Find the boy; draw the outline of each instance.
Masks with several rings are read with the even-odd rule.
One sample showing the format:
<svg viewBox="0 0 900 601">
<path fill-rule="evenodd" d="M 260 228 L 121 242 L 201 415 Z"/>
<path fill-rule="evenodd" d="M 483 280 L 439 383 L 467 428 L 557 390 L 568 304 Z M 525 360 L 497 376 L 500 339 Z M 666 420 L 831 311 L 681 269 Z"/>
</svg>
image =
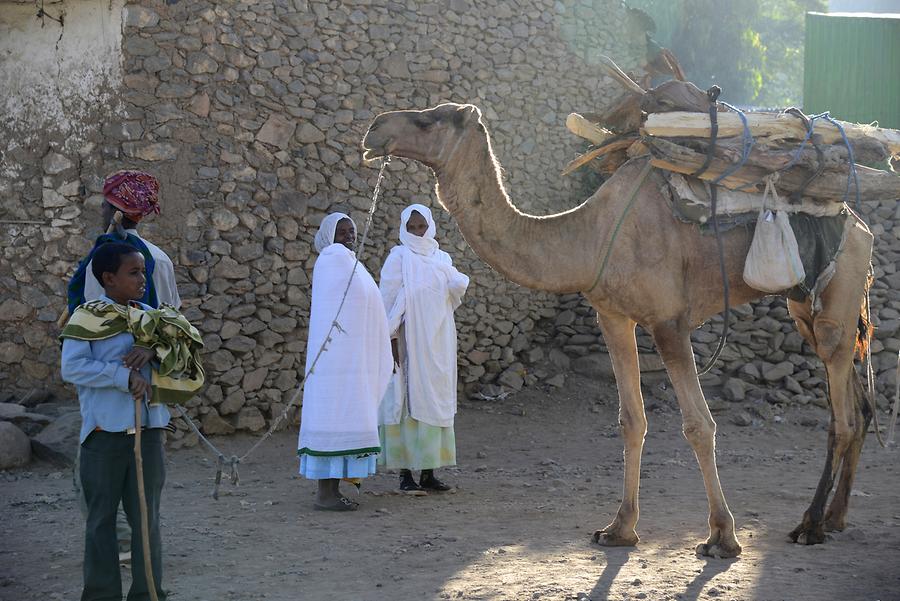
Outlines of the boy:
<svg viewBox="0 0 900 601">
<path fill-rule="evenodd" d="M 166 303 L 177 309 L 182 305 L 177 288 L 173 263 L 165 252 L 138 234 L 138 228 L 143 218 L 160 212 L 158 179 L 148 173 L 132 170 L 122 170 L 111 174 L 105 179 L 103 190 L 105 200 L 102 206 L 102 226 L 104 230 L 108 229 L 116 212 L 121 211 L 123 215 L 121 225 L 127 238 L 123 241 L 140 250 L 145 257 L 145 270 L 148 275 L 144 297 L 140 300 L 155 308 Z M 104 289 L 92 272 L 92 251 L 79 266 L 69 285 L 68 307 L 70 312 L 85 302 L 99 299 L 104 293 Z M 120 562 L 126 563 L 130 561 L 130 530 L 124 513 L 120 510 L 117 516 L 117 532 Z M 74 472 L 74 484 L 83 518 L 87 519 L 87 510 L 80 484 L 79 464 L 80 452 L 79 447 Z M 101 236 L 98 240 L 97 248 L 105 238 L 118 238 L 118 234 Z"/>
<path fill-rule="evenodd" d="M 97 301 L 78 308 L 62 333 L 62 378 L 77 386 L 82 418 L 80 476 L 88 512 L 86 523 L 82 601 L 121 600 L 121 586 L 116 535 L 116 511 L 121 500 L 132 529 L 132 585 L 127 597 L 128 601 L 143 601 L 150 598 L 145 577 L 140 529 L 140 516 L 134 456 L 134 398 L 148 398 L 151 392 L 151 360 L 155 353 L 149 348 L 136 346 L 126 318 L 131 306 L 148 311 L 151 307 L 134 301 L 144 296 L 146 285 L 143 255 L 133 247 L 120 243 L 107 243 L 96 249 L 92 261 L 92 272 L 104 288 L 104 295 Z M 148 404 L 145 399 L 143 410 L 142 456 L 150 538 L 151 560 L 156 588 L 160 601 L 167 597 L 160 587 L 162 570 L 159 524 L 159 504 L 165 478 L 164 429 L 170 418 L 166 405 Z"/>
</svg>

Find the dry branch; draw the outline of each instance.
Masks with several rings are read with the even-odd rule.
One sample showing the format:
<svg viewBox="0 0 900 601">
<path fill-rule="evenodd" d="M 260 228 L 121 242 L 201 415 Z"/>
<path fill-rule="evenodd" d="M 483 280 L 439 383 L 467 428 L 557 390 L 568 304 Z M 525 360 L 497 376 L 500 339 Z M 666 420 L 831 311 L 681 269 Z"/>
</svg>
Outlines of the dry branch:
<svg viewBox="0 0 900 601">
<path fill-rule="evenodd" d="M 566 120 L 566 126 L 569 131 L 578 136 L 587 140 L 596 145 L 603 144 L 606 140 L 614 135 L 612 132 L 591 122 L 583 116 L 577 113 L 571 113 Z"/>
<path fill-rule="evenodd" d="M 628 149 L 631 145 L 635 143 L 636 139 L 634 136 L 612 140 L 608 143 L 601 146 L 581 155 L 569 163 L 562 172 L 562 175 L 567 175 L 593 160 L 609 154 Z M 613 166 L 611 161 L 605 161 L 605 165 L 601 172 L 607 172 L 611 166 L 613 171 L 626 161 L 628 157 L 624 156 L 619 163 Z"/>
<path fill-rule="evenodd" d="M 642 95 L 646 92 L 641 86 L 634 81 L 617 66 L 616 63 L 606 56 L 601 56 L 600 58 L 602 66 L 606 69 L 610 76 L 617 81 L 624 87 L 631 92 L 638 95 Z"/>
</svg>

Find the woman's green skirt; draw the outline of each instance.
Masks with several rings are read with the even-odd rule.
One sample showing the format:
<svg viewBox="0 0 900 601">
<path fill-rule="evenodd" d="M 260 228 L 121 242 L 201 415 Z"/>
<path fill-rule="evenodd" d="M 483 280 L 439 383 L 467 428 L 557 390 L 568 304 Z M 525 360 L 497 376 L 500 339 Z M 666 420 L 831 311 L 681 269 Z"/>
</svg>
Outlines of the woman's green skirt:
<svg viewBox="0 0 900 601">
<path fill-rule="evenodd" d="M 387 469 L 404 469 L 421 470 L 456 465 L 456 452 L 454 427 L 439 427 L 426 424 L 415 419 L 406 414 L 399 424 L 379 426 L 379 434 L 382 451 L 378 458 L 378 465 Z"/>
</svg>

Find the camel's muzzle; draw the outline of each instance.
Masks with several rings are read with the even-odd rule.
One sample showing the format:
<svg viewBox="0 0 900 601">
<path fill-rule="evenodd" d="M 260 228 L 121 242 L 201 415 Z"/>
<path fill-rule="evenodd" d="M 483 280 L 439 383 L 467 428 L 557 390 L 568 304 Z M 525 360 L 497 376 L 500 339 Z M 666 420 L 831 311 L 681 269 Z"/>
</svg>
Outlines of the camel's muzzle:
<svg viewBox="0 0 900 601">
<path fill-rule="evenodd" d="M 363 146 L 363 161 L 369 166 L 380 158 L 384 157 L 387 153 L 382 150 L 378 150 L 370 148 Z"/>
<path fill-rule="evenodd" d="M 365 163 L 370 164 L 376 160 L 389 154 L 387 147 L 389 140 L 386 136 L 380 135 L 376 128 L 378 123 L 376 119 L 366 133 L 362 141 L 363 155 L 363 159 Z"/>
</svg>

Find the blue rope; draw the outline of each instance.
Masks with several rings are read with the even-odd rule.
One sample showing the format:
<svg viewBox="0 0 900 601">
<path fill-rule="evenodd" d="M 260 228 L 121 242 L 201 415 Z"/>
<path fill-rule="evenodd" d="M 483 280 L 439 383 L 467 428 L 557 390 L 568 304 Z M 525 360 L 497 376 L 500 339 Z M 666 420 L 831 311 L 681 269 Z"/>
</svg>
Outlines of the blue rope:
<svg viewBox="0 0 900 601">
<path fill-rule="evenodd" d="M 794 151 L 792 160 L 784 167 L 778 171 L 786 171 L 795 165 L 798 161 L 803 150 L 813 134 L 816 120 L 823 116 L 821 115 L 817 115 L 809 116 L 809 126 L 806 135 L 798 148 Z"/>
<path fill-rule="evenodd" d="M 749 156 L 754 144 L 754 140 L 750 132 L 748 122 L 744 112 L 730 104 L 723 101 L 719 101 L 720 104 L 737 113 L 741 120 L 743 125 L 742 152 L 740 161 L 726 170 L 711 182 L 712 185 L 716 185 L 723 180 L 743 167 Z"/>
<path fill-rule="evenodd" d="M 785 171 L 791 168 L 799 161 L 802 150 L 803 150 L 813 134 L 815 121 L 823 115 L 808 116 L 809 122 L 809 126 L 806 135 L 797 149 L 792 152 L 792 159 L 787 165 L 777 170 L 778 172 Z M 761 179 L 756 182 L 751 182 L 740 186 L 735 190 L 742 191 L 750 187 L 753 187 L 765 180 Z"/>
<path fill-rule="evenodd" d="M 816 121 L 820 119 L 824 119 L 836 127 L 840 133 L 848 153 L 849 169 L 847 185 L 843 199 L 845 203 L 849 195 L 852 180 L 855 190 L 856 208 L 859 212 L 861 202 L 857 171 L 853 151 L 845 132 L 839 121 L 831 117 L 829 110 L 819 114 L 808 116 L 809 124 L 806 135 L 798 147 L 792 154 L 792 160 L 785 166 L 777 171 L 785 171 L 791 168 L 799 161 L 801 153 L 813 135 Z M 742 119 L 746 130 L 746 117 L 737 109 L 733 109 L 738 112 Z M 746 188 L 752 184 L 746 184 L 736 189 L 741 190 Z M 731 108 L 735 108 L 723 102 L 722 104 Z M 745 144 L 747 134 L 745 130 Z"/>
<path fill-rule="evenodd" d="M 861 202 L 858 178 L 853 151 L 845 132 L 844 129 L 839 122 L 831 117 L 828 111 L 818 115 L 823 118 L 836 127 L 839 131 L 841 135 L 848 152 L 849 170 L 847 185 L 843 199 L 845 203 L 850 193 L 851 178 L 855 189 L 855 205 L 858 212 L 861 210 Z"/>
</svg>

